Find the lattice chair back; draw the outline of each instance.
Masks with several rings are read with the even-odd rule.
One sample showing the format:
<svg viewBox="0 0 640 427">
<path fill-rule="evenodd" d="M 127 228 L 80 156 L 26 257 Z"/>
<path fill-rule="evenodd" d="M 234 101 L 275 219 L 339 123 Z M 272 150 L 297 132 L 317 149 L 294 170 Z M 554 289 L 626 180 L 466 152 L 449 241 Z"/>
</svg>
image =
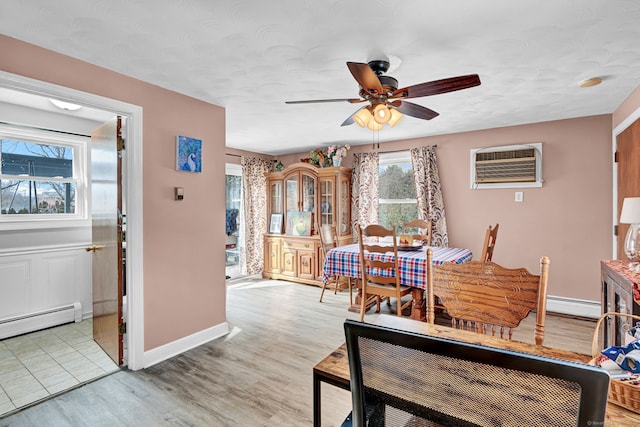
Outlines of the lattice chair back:
<svg viewBox="0 0 640 427">
<path fill-rule="evenodd" d="M 348 353 L 353 409 L 351 420 L 353 426 L 543 426 L 576 426 L 603 425 L 609 384 L 609 375 L 599 367 L 463 342 L 440 337 L 424 335 L 348 320 L 344 323 Z"/>
</svg>

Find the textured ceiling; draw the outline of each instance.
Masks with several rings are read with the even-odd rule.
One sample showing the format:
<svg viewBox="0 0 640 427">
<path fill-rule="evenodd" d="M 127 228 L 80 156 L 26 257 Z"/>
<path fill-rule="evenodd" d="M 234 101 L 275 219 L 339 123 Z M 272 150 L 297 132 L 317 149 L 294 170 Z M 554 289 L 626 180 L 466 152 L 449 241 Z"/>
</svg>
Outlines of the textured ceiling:
<svg viewBox="0 0 640 427">
<path fill-rule="evenodd" d="M 145 0 L 1 0 L 2 33 L 226 108 L 226 140 L 229 147 L 276 155 L 302 151 L 336 142 L 356 144 L 410 138 L 592 115 L 612 113 L 640 83 L 640 0 L 573 0 L 551 1 L 529 0 L 447 0 L 363 1 L 283 0 L 275 1 Z M 355 125 L 340 127 L 341 123 L 359 107 L 346 103 L 284 105 L 286 100 L 358 97 L 358 87 L 345 65 L 346 61 L 362 62 L 387 56 L 393 67 L 388 73 L 398 79 L 401 87 L 447 77 L 475 73 L 481 77 L 481 87 L 413 100 L 441 114 L 429 122 L 406 116 L 395 128 L 386 128 L 375 135 Z M 603 77 L 602 85 L 579 89 L 578 81 L 595 76 Z"/>
</svg>

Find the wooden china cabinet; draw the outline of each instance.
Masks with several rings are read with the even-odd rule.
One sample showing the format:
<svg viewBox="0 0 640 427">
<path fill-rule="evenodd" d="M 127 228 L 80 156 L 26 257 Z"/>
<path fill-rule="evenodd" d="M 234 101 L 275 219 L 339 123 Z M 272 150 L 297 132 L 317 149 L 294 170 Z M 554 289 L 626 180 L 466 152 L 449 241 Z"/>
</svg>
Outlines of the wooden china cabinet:
<svg viewBox="0 0 640 427">
<path fill-rule="evenodd" d="M 263 277 L 288 280 L 321 286 L 323 261 L 320 249 L 320 241 L 316 224 L 328 224 L 336 227 L 339 245 L 352 243 L 350 209 L 351 187 L 351 170 L 344 167 L 318 167 L 305 163 L 295 163 L 281 171 L 268 173 L 268 206 L 267 213 L 268 229 L 272 231 L 271 224 L 272 213 L 282 215 L 282 233 L 270 232 L 265 235 L 264 248 L 264 264 Z M 300 212 L 307 212 L 311 214 L 310 230 L 309 235 L 298 235 L 291 221 Z"/>
</svg>

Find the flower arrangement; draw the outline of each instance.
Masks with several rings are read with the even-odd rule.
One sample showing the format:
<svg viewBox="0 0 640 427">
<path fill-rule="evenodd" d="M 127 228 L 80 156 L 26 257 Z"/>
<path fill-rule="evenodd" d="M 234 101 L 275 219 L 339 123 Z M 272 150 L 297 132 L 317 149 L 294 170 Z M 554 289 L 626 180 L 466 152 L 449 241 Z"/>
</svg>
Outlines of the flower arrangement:
<svg viewBox="0 0 640 427">
<path fill-rule="evenodd" d="M 309 163 L 320 167 L 331 166 L 340 166 L 342 159 L 345 158 L 350 147 L 347 143 L 344 146 L 334 145 L 329 146 L 326 151 L 322 150 L 321 148 L 317 148 L 309 152 Z"/>
<path fill-rule="evenodd" d="M 334 145 L 329 146 L 327 152 L 328 155 L 332 160 L 334 166 L 340 166 L 342 159 L 346 157 L 347 153 L 350 148 L 350 144 L 345 144 L 344 146 Z"/>
<path fill-rule="evenodd" d="M 309 155 L 310 163 L 317 166 L 323 167 L 328 164 L 329 160 L 329 158 L 328 154 L 321 149 L 317 148 L 309 152 Z"/>
</svg>

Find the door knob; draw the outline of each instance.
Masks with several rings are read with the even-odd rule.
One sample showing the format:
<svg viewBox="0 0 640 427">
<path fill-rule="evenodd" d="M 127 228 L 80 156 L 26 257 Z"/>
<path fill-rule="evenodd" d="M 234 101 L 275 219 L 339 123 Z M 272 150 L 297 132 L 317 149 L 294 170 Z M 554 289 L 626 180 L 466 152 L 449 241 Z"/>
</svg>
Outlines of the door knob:
<svg viewBox="0 0 640 427">
<path fill-rule="evenodd" d="M 87 247 L 85 248 L 86 252 L 95 252 L 95 251 L 103 249 L 106 246 L 102 245 L 93 245 L 89 247 Z"/>
</svg>

